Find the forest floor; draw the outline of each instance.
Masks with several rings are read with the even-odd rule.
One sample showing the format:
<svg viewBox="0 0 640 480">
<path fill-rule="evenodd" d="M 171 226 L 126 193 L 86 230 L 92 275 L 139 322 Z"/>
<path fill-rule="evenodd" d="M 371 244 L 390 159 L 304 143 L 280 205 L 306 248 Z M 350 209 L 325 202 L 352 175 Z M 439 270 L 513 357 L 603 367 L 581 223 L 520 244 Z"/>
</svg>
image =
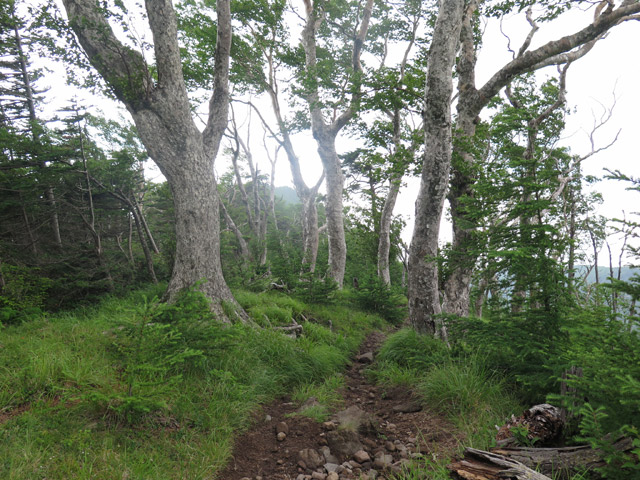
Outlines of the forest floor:
<svg viewBox="0 0 640 480">
<path fill-rule="evenodd" d="M 226 468 L 216 476 L 221 480 L 313 480 L 380 479 L 403 478 L 412 461 L 428 457 L 431 461 L 451 456 L 461 441 L 453 426 L 444 417 L 424 408 L 406 387 L 383 387 L 375 384 L 367 378 L 366 372 L 384 338 L 379 331 L 367 337 L 350 367 L 344 374 L 345 382 L 341 392 L 343 402 L 328 420 L 323 422 L 304 415 L 305 409 L 313 408 L 315 400 L 312 396 L 301 406 L 286 398 L 281 398 L 264 407 L 254 415 L 253 426 L 236 440 L 232 456 Z"/>
</svg>

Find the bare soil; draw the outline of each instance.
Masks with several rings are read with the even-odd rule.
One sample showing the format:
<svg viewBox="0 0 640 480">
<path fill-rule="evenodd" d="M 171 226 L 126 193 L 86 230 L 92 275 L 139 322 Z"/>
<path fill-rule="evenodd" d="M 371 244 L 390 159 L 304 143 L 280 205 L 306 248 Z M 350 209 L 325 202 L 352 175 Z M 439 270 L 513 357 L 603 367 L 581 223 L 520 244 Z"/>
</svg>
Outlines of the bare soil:
<svg viewBox="0 0 640 480">
<path fill-rule="evenodd" d="M 412 392 L 405 388 L 384 388 L 368 381 L 364 372 L 368 365 L 354 360 L 345 375 L 345 387 L 342 392 L 344 403 L 341 409 L 356 406 L 368 413 L 378 426 L 374 431 L 360 435 L 362 443 L 371 454 L 383 451 L 398 460 L 397 452 L 389 452 L 389 442 L 409 446 L 410 458 L 425 455 L 434 458 L 451 455 L 460 441 L 452 425 L 440 415 L 423 408 L 419 411 L 407 412 L 406 406 L 418 404 Z M 318 450 L 327 445 L 326 428 L 323 424 L 301 416 L 289 416 L 300 408 L 287 398 L 280 398 L 255 415 L 253 427 L 237 439 L 232 456 L 227 467 L 216 477 L 221 480 L 261 479 L 266 480 L 295 480 L 301 475 L 308 475 L 313 472 L 300 466 L 298 452 L 308 448 Z M 359 354 L 377 351 L 383 339 L 382 333 L 373 333 L 362 344 Z M 276 425 L 280 422 L 286 422 L 289 431 L 283 442 L 276 439 Z M 358 478 L 359 473 L 342 472 L 339 479 Z M 388 478 L 392 474 L 382 471 L 377 478 Z"/>
</svg>

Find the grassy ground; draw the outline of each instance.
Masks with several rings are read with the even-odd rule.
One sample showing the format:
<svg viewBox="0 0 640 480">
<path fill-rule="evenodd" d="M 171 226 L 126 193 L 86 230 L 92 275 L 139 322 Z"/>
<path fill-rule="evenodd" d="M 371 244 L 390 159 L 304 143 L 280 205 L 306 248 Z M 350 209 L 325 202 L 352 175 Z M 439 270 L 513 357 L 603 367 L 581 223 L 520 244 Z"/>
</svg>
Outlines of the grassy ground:
<svg viewBox="0 0 640 480">
<path fill-rule="evenodd" d="M 504 382 L 487 368 L 481 355 L 470 355 L 455 358 L 442 342 L 431 337 L 421 336 L 410 329 L 402 329 L 387 338 L 378 356 L 376 364 L 370 373 L 378 383 L 395 386 L 402 385 L 414 389 L 425 406 L 445 415 L 460 433 L 460 451 L 465 447 L 487 449 L 495 445 L 496 425 L 503 425 L 511 414 L 519 415 L 524 409 L 508 391 Z M 416 462 L 401 475 L 396 476 L 394 480 L 411 480 L 425 478 L 436 480 L 450 479 L 450 473 L 445 467 L 451 460 L 445 457 L 437 461 L 427 458 L 422 461 Z"/>
<path fill-rule="evenodd" d="M 314 388 L 332 392 L 340 378 L 334 375 L 342 369 L 369 329 L 382 326 L 380 318 L 338 305 L 311 306 L 279 294 L 237 293 L 237 298 L 257 325 L 276 326 L 288 323 L 292 317 L 304 325 L 305 335 L 295 340 L 269 328 L 261 329 L 240 325 L 222 327 L 209 319 L 196 298 L 186 298 L 178 309 L 165 309 L 146 301 L 159 291 L 137 291 L 128 298 L 107 299 L 93 308 L 39 318 L 0 330 L 0 478 L 6 479 L 200 479 L 213 476 L 228 457 L 235 434 L 247 426 L 250 414 L 258 404 L 292 391 L 301 396 Z"/>
</svg>

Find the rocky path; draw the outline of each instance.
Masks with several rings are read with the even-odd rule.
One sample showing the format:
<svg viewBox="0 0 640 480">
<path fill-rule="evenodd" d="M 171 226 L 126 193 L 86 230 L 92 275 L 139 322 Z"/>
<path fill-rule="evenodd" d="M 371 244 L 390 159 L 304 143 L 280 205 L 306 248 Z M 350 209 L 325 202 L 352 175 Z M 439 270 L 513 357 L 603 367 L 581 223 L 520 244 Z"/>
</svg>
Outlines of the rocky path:
<svg viewBox="0 0 640 480">
<path fill-rule="evenodd" d="M 401 388 L 385 389 L 367 382 L 364 371 L 372 361 L 383 338 L 381 333 L 374 333 L 367 338 L 350 368 L 345 375 L 346 386 L 343 391 L 344 409 L 336 413 L 329 421 L 322 423 L 300 416 L 289 416 L 301 408 L 286 399 L 281 399 L 268 406 L 261 412 L 252 429 L 237 440 L 231 460 L 226 469 L 218 475 L 218 480 L 309 480 L 388 479 L 401 472 L 405 464 L 425 456 L 435 457 L 451 453 L 457 444 L 452 427 L 445 419 L 422 408 L 409 391 Z"/>
</svg>

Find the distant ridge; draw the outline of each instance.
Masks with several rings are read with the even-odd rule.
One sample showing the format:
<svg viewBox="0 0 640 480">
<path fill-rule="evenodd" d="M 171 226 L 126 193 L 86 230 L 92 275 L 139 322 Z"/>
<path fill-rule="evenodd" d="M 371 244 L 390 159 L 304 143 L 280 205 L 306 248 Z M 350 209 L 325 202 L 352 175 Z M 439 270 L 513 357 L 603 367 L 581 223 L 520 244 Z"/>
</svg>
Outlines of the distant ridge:
<svg viewBox="0 0 640 480">
<path fill-rule="evenodd" d="M 627 281 L 633 276 L 637 274 L 640 275 L 640 268 L 631 266 L 622 266 L 620 273 L 620 280 Z M 607 279 L 612 275 L 609 267 L 599 266 L 598 271 L 599 279 L 600 283 L 607 283 Z M 589 267 L 582 265 L 578 265 L 576 268 L 576 277 L 583 277 Z M 585 281 L 590 284 L 595 283 L 596 279 L 595 269 L 591 269 Z M 613 277 L 617 279 L 618 277 L 618 267 L 613 267 Z"/>
<path fill-rule="evenodd" d="M 297 204 L 301 203 L 294 189 L 288 186 L 280 186 L 275 188 L 275 194 L 276 198 L 281 198 L 283 202 L 291 204 Z"/>
</svg>

